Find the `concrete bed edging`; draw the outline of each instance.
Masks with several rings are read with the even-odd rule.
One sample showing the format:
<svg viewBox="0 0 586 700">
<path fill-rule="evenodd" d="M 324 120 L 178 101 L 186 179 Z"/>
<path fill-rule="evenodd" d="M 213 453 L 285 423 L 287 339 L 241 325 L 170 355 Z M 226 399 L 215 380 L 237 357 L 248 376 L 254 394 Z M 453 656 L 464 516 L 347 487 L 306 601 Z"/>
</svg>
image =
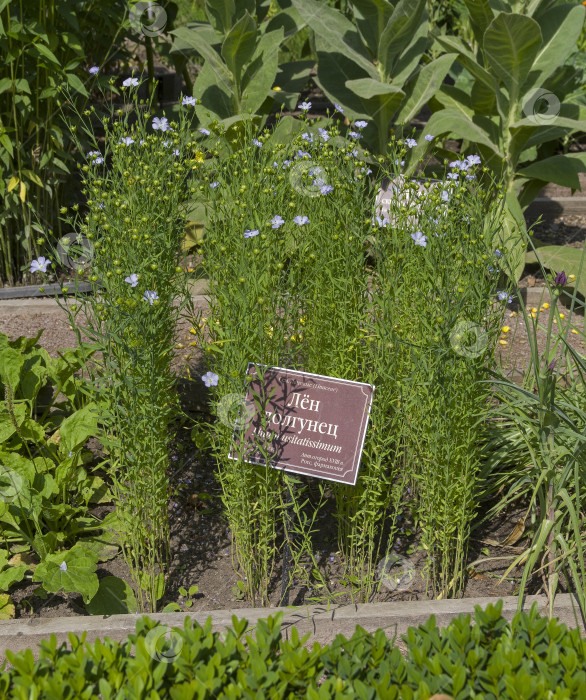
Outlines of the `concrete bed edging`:
<svg viewBox="0 0 586 700">
<path fill-rule="evenodd" d="M 284 638 L 289 639 L 291 627 L 296 627 L 300 637 L 310 632 L 308 643 L 328 644 L 340 633 L 350 638 L 358 624 L 368 632 L 373 632 L 380 628 L 391 638 L 405 634 L 408 628 L 422 624 L 433 614 L 439 627 L 446 627 L 452 619 L 463 613 L 474 615 L 475 605 L 483 608 L 500 600 L 494 596 L 469 599 L 339 605 L 318 605 L 282 608 L 258 608 L 147 614 L 150 618 L 169 627 L 182 627 L 187 616 L 203 625 L 211 616 L 213 630 L 221 632 L 231 625 L 232 616 L 250 621 L 249 632 L 259 620 L 283 611 L 282 630 Z M 116 641 L 125 641 L 128 634 L 134 632 L 136 623 L 143 614 L 127 614 L 106 616 L 79 616 L 9 620 L 0 622 L 0 658 L 5 658 L 6 649 L 16 652 L 30 647 L 37 656 L 37 645 L 52 634 L 56 634 L 58 646 L 64 642 L 69 645 L 68 634 L 87 632 L 86 642 L 90 643 L 106 637 Z M 586 626 L 575 597 L 570 594 L 558 594 L 554 604 L 554 615 L 569 628 L 579 629 L 582 635 L 586 636 Z M 537 603 L 540 614 L 547 615 L 547 597 L 542 594 L 525 597 L 523 610 L 528 612 L 533 604 Z M 511 621 L 517 609 L 518 598 L 514 596 L 503 596 L 502 616 Z"/>
<path fill-rule="evenodd" d="M 24 299 L 20 298 L 18 299 L 12 299 L 0 300 L 0 315 L 44 313 L 60 313 L 62 310 L 54 299 Z M 546 287 L 539 287 L 527 287 L 521 288 L 521 293 L 524 303 L 536 306 L 545 301 L 551 302 L 551 298 Z M 209 301 L 209 295 L 204 293 L 192 294 L 192 299 L 195 306 L 208 305 Z"/>
</svg>

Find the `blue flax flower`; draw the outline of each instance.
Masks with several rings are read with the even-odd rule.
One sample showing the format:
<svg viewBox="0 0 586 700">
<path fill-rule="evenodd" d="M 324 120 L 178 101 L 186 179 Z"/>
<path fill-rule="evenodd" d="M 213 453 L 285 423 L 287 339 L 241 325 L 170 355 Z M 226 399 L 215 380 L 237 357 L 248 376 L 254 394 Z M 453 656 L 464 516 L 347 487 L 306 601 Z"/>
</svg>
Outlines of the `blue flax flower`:
<svg viewBox="0 0 586 700">
<path fill-rule="evenodd" d="M 218 385 L 219 377 L 218 375 L 210 371 L 209 371 L 201 377 L 206 387 L 216 386 Z"/>
<path fill-rule="evenodd" d="M 420 231 L 414 232 L 416 233 L 411 234 L 411 236 L 415 244 L 419 246 L 426 247 L 427 241 L 427 237 Z"/>
</svg>

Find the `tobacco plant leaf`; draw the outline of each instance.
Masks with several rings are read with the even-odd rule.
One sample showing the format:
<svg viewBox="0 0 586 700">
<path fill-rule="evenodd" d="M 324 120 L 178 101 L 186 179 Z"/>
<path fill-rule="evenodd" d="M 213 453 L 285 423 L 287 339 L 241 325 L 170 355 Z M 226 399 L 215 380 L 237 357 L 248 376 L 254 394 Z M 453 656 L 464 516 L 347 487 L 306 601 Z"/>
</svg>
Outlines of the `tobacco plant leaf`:
<svg viewBox="0 0 586 700">
<path fill-rule="evenodd" d="M 88 498 L 88 503 L 97 504 L 108 503 L 112 501 L 112 495 L 107 484 L 99 476 L 93 476 L 88 479 L 88 484 L 82 489 L 84 497 Z"/>
<path fill-rule="evenodd" d="M 239 85 L 243 66 L 249 62 L 255 50 L 257 35 L 257 29 L 256 22 L 246 11 L 244 14 L 232 28 L 225 38 L 222 45 L 221 54 L 225 61 L 228 68 L 237 82 Z"/>
<path fill-rule="evenodd" d="M 557 155 L 535 162 L 528 166 L 520 169 L 517 174 L 523 177 L 538 179 L 544 183 L 552 182 L 561 186 L 577 190 L 581 189 L 579 177 L 579 173 L 586 171 L 586 153 L 576 153 L 578 154 Z"/>
<path fill-rule="evenodd" d="M 489 63 L 495 73 L 505 85 L 512 99 L 516 100 L 542 45 L 542 38 L 540 26 L 536 21 L 527 16 L 511 13 L 500 13 L 487 28 L 483 38 L 483 47 Z"/>
<path fill-rule="evenodd" d="M 242 98 L 240 111 L 244 113 L 249 111 L 253 113 L 258 112 L 268 96 L 273 96 L 277 93 L 271 93 L 271 87 L 274 85 L 278 69 L 278 52 L 283 40 L 283 29 L 279 28 L 278 30 L 262 35 L 256 47 L 250 62 L 247 66 L 242 78 Z"/>
</svg>

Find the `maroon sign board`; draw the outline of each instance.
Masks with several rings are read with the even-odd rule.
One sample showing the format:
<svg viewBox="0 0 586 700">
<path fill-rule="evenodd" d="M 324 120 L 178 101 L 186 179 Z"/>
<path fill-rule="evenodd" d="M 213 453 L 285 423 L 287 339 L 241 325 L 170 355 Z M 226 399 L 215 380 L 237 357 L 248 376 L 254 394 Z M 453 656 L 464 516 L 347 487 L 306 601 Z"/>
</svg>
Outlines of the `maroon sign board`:
<svg viewBox="0 0 586 700">
<path fill-rule="evenodd" d="M 374 385 L 282 368 L 261 366 L 250 363 L 247 370 L 247 388 L 245 403 L 248 408 L 248 418 L 241 430 L 235 431 L 229 458 L 264 465 L 269 460 L 270 467 L 355 486 L 373 397 Z"/>
</svg>

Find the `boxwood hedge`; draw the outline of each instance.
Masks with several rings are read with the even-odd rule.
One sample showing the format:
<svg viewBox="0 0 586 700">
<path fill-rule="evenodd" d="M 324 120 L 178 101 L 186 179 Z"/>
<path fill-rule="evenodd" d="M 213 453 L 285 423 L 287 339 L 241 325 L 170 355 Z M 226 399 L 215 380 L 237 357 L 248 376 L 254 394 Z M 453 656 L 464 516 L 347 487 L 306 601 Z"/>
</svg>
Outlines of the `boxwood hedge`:
<svg viewBox="0 0 586 700">
<path fill-rule="evenodd" d="M 224 634 L 213 632 L 210 618 L 203 627 L 187 617 L 184 628 L 170 630 L 145 616 L 137 622 L 136 631 L 123 643 L 106 640 L 88 644 L 83 636 L 70 635 L 70 647 L 57 645 L 55 636 L 41 644 L 37 661 L 30 649 L 17 653 L 7 652 L 7 658 L 0 671 L 0 698 L 136 698 L 185 700 L 209 698 L 305 698 L 312 699 L 339 698 L 424 700 L 439 692 L 457 700 L 468 698 L 497 699 L 586 698 L 586 642 L 578 631 L 539 615 L 535 606 L 527 613 L 517 614 L 510 624 L 501 615 L 501 601 L 484 609 L 476 607 L 473 625 L 470 615 L 460 615 L 446 629 L 438 629 L 433 615 L 424 625 L 410 629 L 403 638 L 406 654 L 379 629 L 374 635 L 358 626 L 350 640 L 339 634 L 330 645 L 308 648 L 292 627 L 289 640 L 284 640 L 280 614 L 258 623 L 254 636 L 247 632 L 248 621 L 233 618 L 233 627 Z"/>
</svg>

